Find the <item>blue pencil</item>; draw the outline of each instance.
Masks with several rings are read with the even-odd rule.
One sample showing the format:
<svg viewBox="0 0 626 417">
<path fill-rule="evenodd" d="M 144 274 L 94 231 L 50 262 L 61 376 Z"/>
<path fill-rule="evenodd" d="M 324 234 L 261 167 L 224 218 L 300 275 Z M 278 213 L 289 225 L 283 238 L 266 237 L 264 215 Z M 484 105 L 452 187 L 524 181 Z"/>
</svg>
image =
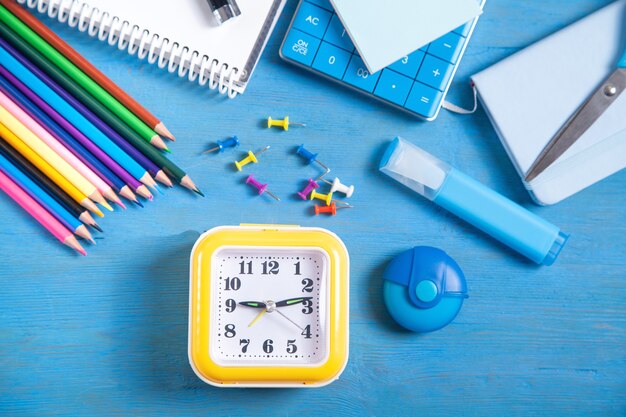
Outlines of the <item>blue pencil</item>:
<svg viewBox="0 0 626 417">
<path fill-rule="evenodd" d="M 129 173 L 138 180 L 150 187 L 156 187 L 156 183 L 147 171 L 114 143 L 103 133 L 22 64 L 14 56 L 21 56 L 7 42 L 0 38 L 0 63 L 11 73 L 51 106 L 68 121 L 81 131 L 99 147 L 119 163 Z"/>
<path fill-rule="evenodd" d="M 86 227 L 75 217 L 45 191 L 34 182 L 0 153 L 0 170 L 12 180 L 43 207 L 63 225 L 77 235 L 96 244 Z"/>
<path fill-rule="evenodd" d="M 105 165 L 80 144 L 79 142 L 66 131 L 0 74 L 0 90 L 11 97 L 18 105 L 23 110 L 36 120 L 51 134 L 61 142 L 65 144 L 68 149 L 84 163 L 100 176 L 113 190 L 134 203 L 140 204 L 134 194 L 126 184 Z"/>
</svg>

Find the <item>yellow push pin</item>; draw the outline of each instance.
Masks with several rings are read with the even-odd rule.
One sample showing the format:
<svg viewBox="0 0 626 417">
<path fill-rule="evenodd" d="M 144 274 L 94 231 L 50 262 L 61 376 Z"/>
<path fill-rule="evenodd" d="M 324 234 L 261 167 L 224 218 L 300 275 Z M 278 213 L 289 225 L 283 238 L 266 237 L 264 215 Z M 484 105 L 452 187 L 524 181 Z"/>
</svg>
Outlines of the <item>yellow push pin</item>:
<svg viewBox="0 0 626 417">
<path fill-rule="evenodd" d="M 291 122 L 289 121 L 289 117 L 288 116 L 281 120 L 274 120 L 270 117 L 268 117 L 267 123 L 267 127 L 270 128 L 275 126 L 278 127 L 282 127 L 284 131 L 288 131 L 290 125 L 291 126 L 306 127 L 306 123 L 301 123 Z"/>
<path fill-rule="evenodd" d="M 241 171 L 244 166 L 250 163 L 258 163 L 257 156 L 268 150 L 270 147 L 269 145 L 264 148 L 256 153 L 256 154 L 251 151 L 248 151 L 248 156 L 240 161 L 235 161 L 234 163 L 238 171 Z"/>
<path fill-rule="evenodd" d="M 330 192 L 326 194 L 319 193 L 314 190 L 313 189 L 310 196 L 310 200 L 317 199 L 321 200 L 325 202 L 327 206 L 329 206 L 333 200 L 333 194 L 334 193 Z"/>
</svg>

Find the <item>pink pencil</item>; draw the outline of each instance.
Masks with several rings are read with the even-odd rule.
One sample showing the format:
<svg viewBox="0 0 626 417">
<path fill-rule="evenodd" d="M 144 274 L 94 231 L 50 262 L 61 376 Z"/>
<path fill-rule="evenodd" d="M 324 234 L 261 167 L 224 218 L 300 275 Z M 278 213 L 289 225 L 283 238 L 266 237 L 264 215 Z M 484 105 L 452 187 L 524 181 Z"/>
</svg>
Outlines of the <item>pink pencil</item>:
<svg viewBox="0 0 626 417">
<path fill-rule="evenodd" d="M 47 211 L 0 170 L 0 188 L 52 234 L 62 243 L 72 248 L 80 253 L 86 257 L 86 252 L 76 239 L 71 231 L 66 228 Z"/>
<path fill-rule="evenodd" d="M 0 104 L 10 113 L 61 157 L 70 165 L 96 187 L 105 197 L 124 208 L 124 204 L 122 202 L 109 185 L 102 180 L 99 176 L 81 161 L 69 150 L 36 121 L 25 112 L 8 96 L 0 92 Z"/>
</svg>

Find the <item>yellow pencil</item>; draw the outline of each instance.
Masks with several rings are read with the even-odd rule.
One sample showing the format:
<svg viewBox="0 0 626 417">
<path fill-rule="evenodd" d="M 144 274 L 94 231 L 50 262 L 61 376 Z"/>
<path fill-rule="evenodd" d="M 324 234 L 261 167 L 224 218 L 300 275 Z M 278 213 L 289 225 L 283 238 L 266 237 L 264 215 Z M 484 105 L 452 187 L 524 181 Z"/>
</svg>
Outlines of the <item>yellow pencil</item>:
<svg viewBox="0 0 626 417">
<path fill-rule="evenodd" d="M 71 183 L 47 162 L 30 148 L 5 126 L 0 122 L 0 137 L 23 156 L 60 188 L 71 198 L 90 211 L 101 217 L 105 216 L 91 200 Z"/>
<path fill-rule="evenodd" d="M 109 210 L 112 211 L 111 207 L 100 193 L 95 186 L 66 161 L 62 158 L 44 142 L 0 104 L 0 122 L 17 136 L 23 142 L 56 169 L 62 175 L 84 194 Z"/>
</svg>

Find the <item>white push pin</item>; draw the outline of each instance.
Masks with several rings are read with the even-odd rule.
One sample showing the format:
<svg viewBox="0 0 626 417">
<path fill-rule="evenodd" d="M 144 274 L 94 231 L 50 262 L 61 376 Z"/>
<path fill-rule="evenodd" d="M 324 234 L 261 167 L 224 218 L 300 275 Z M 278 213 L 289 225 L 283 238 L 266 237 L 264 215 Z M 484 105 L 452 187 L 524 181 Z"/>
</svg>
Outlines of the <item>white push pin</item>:
<svg viewBox="0 0 626 417">
<path fill-rule="evenodd" d="M 336 178 L 331 182 L 327 180 L 323 179 L 324 182 L 330 185 L 331 185 L 331 189 L 330 193 L 339 192 L 345 194 L 346 198 L 350 198 L 353 194 L 354 190 L 354 186 L 353 185 L 347 186 L 341 183 L 340 178 Z"/>
</svg>

